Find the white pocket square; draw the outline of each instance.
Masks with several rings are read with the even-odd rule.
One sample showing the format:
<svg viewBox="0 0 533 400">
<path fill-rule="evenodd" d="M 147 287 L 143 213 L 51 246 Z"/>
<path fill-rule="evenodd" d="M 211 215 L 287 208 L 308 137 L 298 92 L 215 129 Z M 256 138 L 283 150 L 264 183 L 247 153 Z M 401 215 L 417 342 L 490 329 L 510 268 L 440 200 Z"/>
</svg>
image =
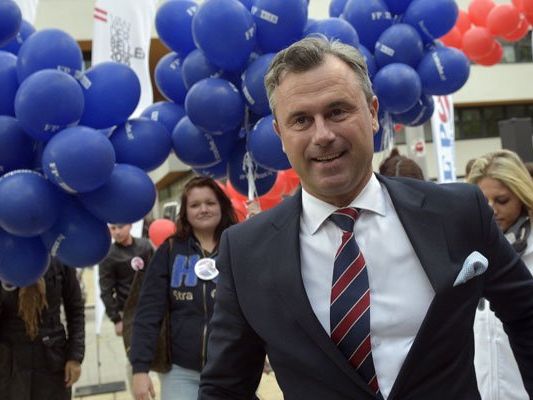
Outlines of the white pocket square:
<svg viewBox="0 0 533 400">
<path fill-rule="evenodd" d="M 463 284 L 472 278 L 479 275 L 483 274 L 487 270 L 488 266 L 488 259 L 478 252 L 474 250 L 465 260 L 463 266 L 458 275 L 453 285 L 454 287 Z"/>
</svg>

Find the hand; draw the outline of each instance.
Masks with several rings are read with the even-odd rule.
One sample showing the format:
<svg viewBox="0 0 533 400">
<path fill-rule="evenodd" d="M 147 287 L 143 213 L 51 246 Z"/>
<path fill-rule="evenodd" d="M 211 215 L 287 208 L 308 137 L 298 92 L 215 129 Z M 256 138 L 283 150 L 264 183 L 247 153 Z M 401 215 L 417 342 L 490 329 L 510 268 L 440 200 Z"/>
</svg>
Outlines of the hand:
<svg viewBox="0 0 533 400">
<path fill-rule="evenodd" d="M 261 207 L 258 200 L 254 200 L 247 200 L 246 203 L 247 215 L 246 217 L 247 219 L 260 213 L 261 211 Z"/>
<path fill-rule="evenodd" d="M 133 392 L 135 400 L 146 400 L 155 399 L 155 391 L 151 379 L 147 373 L 135 373 L 133 376 Z"/>
<path fill-rule="evenodd" d="M 122 336 L 123 332 L 123 321 L 120 321 L 115 323 L 115 332 L 117 336 Z"/>
<path fill-rule="evenodd" d="M 65 365 L 65 383 L 67 388 L 71 387 L 73 384 L 77 382 L 81 374 L 81 366 L 79 362 L 74 360 L 68 360 Z"/>
</svg>

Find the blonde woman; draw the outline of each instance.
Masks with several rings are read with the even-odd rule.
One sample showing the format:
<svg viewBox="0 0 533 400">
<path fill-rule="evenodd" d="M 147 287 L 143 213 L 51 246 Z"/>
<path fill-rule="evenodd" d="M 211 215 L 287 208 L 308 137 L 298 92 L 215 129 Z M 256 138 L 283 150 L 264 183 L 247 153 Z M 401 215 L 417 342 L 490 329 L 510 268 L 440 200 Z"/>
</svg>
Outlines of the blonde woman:
<svg viewBox="0 0 533 400">
<path fill-rule="evenodd" d="M 475 161 L 467 178 L 468 182 L 476 184 L 482 191 L 493 209 L 496 222 L 529 269 L 533 272 L 533 236 L 531 232 L 531 220 L 533 209 L 533 181 L 524 164 L 516 154 L 507 150 L 500 150 L 481 157 Z M 476 315 L 475 324 L 475 338 L 476 342 L 475 365 L 479 389 L 483 400 L 530 400 L 526 392 L 513 354 L 501 322 L 489 308 L 489 304 L 482 302 Z"/>
</svg>

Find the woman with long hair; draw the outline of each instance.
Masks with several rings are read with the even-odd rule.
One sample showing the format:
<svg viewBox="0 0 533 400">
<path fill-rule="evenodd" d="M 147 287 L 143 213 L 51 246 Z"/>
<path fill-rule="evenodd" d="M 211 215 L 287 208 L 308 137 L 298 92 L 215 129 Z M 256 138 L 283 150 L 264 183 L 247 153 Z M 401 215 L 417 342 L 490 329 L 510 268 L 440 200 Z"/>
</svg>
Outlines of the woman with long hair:
<svg viewBox="0 0 533 400">
<path fill-rule="evenodd" d="M 52 258 L 45 275 L 32 285 L 20 288 L 12 287 L 3 282 L 0 291 L 0 398 L 7 400 L 62 400 L 71 399 L 71 387 L 80 377 L 85 348 L 84 305 L 75 269 L 63 266 L 57 259 Z M 61 305 L 63 305 L 66 319 L 66 331 L 61 320 Z"/>
<path fill-rule="evenodd" d="M 172 366 L 170 372 L 160 375 L 161 385 L 161 399 L 189 400 L 196 399 L 201 370 L 205 362 L 208 331 L 208 323 L 212 315 L 216 288 L 216 278 L 218 273 L 214 259 L 217 254 L 218 245 L 222 232 L 237 221 L 231 202 L 216 182 L 209 177 L 195 177 L 186 184 L 181 197 L 181 204 L 176 224 L 177 228 L 175 235 L 165 241 L 157 250 L 146 271 L 134 322 L 130 359 L 133 370 L 133 387 L 136 400 L 148 399 L 155 394 L 148 372 L 155 355 L 156 346 L 165 312 L 169 314 L 170 334 L 170 351 Z"/>
<path fill-rule="evenodd" d="M 533 214 L 533 181 L 524 164 L 516 154 L 508 150 L 500 150 L 478 158 L 473 164 L 467 178 L 468 182 L 476 184 L 482 191 L 493 210 L 495 221 L 529 269 L 533 273 L 533 236 L 531 232 L 531 218 Z M 479 389 L 483 400 L 529 400 L 507 337 L 500 321 L 490 309 L 487 301 L 481 301 L 474 324 L 476 345 L 475 352 L 475 365 Z"/>
</svg>

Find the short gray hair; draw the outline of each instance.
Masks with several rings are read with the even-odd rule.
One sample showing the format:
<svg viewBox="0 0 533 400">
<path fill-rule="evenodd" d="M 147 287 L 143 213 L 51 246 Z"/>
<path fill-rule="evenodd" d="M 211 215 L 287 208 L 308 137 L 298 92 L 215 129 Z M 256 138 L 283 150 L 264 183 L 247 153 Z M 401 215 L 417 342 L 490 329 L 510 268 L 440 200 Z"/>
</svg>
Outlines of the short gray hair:
<svg viewBox="0 0 533 400">
<path fill-rule="evenodd" d="M 324 61 L 327 55 L 331 55 L 346 63 L 355 73 L 359 79 L 361 87 L 365 95 L 368 104 L 371 104 L 374 95 L 368 73 L 367 67 L 364 58 L 356 48 L 336 40 L 331 41 L 324 36 L 313 36 L 304 38 L 278 53 L 272 61 L 268 69 L 264 80 L 270 107 L 273 113 L 275 108 L 273 96 L 274 91 L 279 85 L 283 74 L 289 72 L 302 73 L 321 65 Z"/>
</svg>

